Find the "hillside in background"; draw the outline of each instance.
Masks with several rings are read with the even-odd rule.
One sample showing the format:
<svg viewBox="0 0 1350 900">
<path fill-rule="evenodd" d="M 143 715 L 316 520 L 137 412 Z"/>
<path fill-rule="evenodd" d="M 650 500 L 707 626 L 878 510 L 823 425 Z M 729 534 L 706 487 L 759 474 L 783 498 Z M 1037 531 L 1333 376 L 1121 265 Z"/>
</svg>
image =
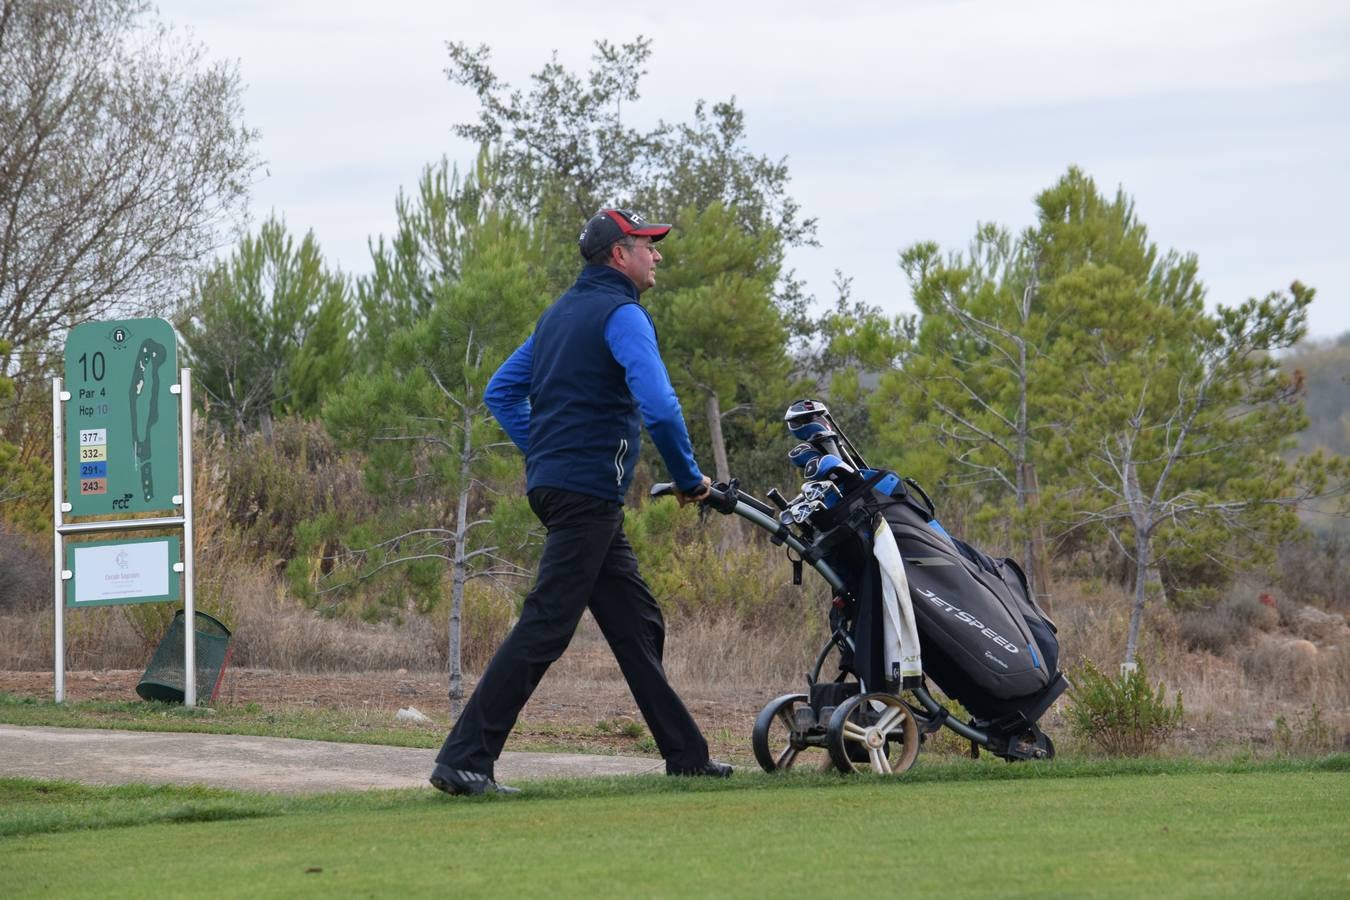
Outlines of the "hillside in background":
<svg viewBox="0 0 1350 900">
<path fill-rule="evenodd" d="M 1320 448 L 1341 455 L 1350 453 L 1350 374 L 1350 331 L 1335 339 L 1302 343 L 1288 354 L 1283 361 L 1286 372 L 1301 372 L 1305 388 L 1305 409 L 1310 421 L 1309 427 L 1299 434 L 1299 453 L 1305 453 Z"/>
</svg>

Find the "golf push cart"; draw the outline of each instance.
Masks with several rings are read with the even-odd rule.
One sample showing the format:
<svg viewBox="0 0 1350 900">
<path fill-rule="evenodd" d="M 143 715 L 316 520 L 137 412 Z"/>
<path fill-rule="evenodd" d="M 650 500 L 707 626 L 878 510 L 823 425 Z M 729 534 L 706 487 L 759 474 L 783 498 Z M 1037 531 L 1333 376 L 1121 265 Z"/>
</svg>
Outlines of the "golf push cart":
<svg viewBox="0 0 1350 900">
<path fill-rule="evenodd" d="M 807 691 L 777 697 L 761 710 L 752 733 L 753 754 L 768 772 L 789 770 L 805 748 L 824 748 L 839 771 L 901 774 L 914 764 L 924 737 L 946 727 L 970 742 L 973 756 L 982 748 L 1007 760 L 1049 759 L 1055 744 L 1036 724 L 1069 685 L 1057 668 L 1059 650 L 1055 625 L 1036 604 L 1021 568 L 1011 559 L 998 560 L 949 535 L 936 518 L 933 503 L 915 481 L 867 464 L 820 401 L 802 400 L 789 407 L 784 420 L 798 442 L 787 454 L 804 478 L 799 494 L 790 500 L 771 489 L 766 503 L 738 489 L 736 482 L 714 484 L 705 505 L 720 513 L 738 515 L 768 532 L 773 543 L 787 547 L 798 585 L 803 562 L 812 566 L 834 591 L 829 617 L 831 633 L 807 677 Z M 972 714 L 969 722 L 952 715 L 929 691 L 930 682 Z M 824 677 L 830 655 L 838 655 L 838 674 Z M 653 486 L 653 497 L 675 493 L 671 483 Z"/>
</svg>

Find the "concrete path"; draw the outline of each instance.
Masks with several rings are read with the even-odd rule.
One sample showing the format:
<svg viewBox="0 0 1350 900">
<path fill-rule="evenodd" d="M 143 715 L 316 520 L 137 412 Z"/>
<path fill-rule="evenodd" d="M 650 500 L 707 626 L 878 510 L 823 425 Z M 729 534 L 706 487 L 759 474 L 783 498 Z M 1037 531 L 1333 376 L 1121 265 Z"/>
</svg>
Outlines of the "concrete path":
<svg viewBox="0 0 1350 900">
<path fill-rule="evenodd" d="M 0 725 L 0 776 L 69 780 L 89 784 L 197 784 L 238 790 L 295 793 L 313 793 L 381 788 L 427 787 L 435 750 L 264 737 L 187 733 L 169 733 Z M 616 756 L 505 752 L 496 765 L 496 778 L 507 784 L 532 778 L 636 774 L 665 771 L 662 760 Z"/>
</svg>

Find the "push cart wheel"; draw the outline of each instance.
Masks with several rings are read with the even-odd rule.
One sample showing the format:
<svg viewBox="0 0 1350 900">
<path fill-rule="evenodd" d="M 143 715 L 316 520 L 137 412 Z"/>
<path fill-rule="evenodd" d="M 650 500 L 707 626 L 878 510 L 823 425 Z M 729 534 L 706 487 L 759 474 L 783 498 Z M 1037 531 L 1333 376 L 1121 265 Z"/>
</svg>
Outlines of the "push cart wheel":
<svg viewBox="0 0 1350 900">
<path fill-rule="evenodd" d="M 837 707 L 828 725 L 826 741 L 830 756 L 837 768 L 844 773 L 872 771 L 879 774 L 898 775 L 908 770 L 915 762 L 920 746 L 919 731 L 913 712 L 900 698 L 892 694 L 878 692 L 851 697 Z"/>
<path fill-rule="evenodd" d="M 803 694 L 789 694 L 778 697 L 765 706 L 757 717 L 752 733 L 752 747 L 756 760 L 765 771 L 770 773 L 788 770 L 792 768 L 802 750 L 808 748 L 804 734 L 799 730 L 796 711 L 807 707 L 807 696 Z"/>
</svg>

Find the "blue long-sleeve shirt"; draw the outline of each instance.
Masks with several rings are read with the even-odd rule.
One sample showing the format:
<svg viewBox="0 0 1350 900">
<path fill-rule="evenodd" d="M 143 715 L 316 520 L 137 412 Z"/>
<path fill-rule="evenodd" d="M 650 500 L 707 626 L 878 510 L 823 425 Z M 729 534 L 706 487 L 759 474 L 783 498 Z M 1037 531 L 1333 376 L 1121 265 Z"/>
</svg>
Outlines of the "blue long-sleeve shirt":
<svg viewBox="0 0 1350 900">
<path fill-rule="evenodd" d="M 655 331 L 646 312 L 634 303 L 617 307 L 606 322 L 604 336 L 613 358 L 624 369 L 627 386 L 637 402 L 642 419 L 673 480 L 682 491 L 692 491 L 702 483 L 703 476 L 696 463 L 680 405 L 659 352 Z M 512 441 L 528 456 L 530 413 L 529 394 L 532 380 L 533 334 L 507 359 L 490 380 L 485 395 L 487 405 Z"/>
</svg>

